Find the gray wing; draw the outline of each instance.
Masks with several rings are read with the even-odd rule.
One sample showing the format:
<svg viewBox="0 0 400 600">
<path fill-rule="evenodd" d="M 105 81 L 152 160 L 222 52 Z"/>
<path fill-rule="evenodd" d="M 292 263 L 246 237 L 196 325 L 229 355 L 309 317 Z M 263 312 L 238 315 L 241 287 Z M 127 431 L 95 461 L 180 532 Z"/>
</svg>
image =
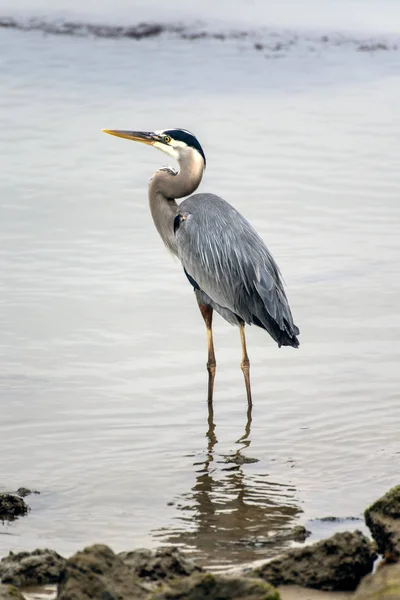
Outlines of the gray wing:
<svg viewBox="0 0 400 600">
<path fill-rule="evenodd" d="M 296 347 L 300 344 L 295 336 L 300 333 L 294 323 L 278 267 L 264 243 L 246 219 L 228 203 L 221 198 L 211 194 L 197 194 L 180 203 L 175 232 L 178 254 L 187 273 L 204 293 L 212 299 L 215 304 L 230 311 L 249 324 L 255 324 L 266 329 L 279 345 L 288 345 Z"/>
</svg>

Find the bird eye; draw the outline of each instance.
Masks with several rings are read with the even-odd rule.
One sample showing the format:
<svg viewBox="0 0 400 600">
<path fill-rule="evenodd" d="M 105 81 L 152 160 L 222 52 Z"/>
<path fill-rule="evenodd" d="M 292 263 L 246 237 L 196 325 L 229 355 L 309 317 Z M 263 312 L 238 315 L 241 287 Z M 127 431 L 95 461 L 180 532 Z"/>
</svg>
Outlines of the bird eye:
<svg viewBox="0 0 400 600">
<path fill-rule="evenodd" d="M 171 141 L 171 137 L 167 136 L 164 136 L 163 139 L 164 143 L 169 144 Z"/>
</svg>

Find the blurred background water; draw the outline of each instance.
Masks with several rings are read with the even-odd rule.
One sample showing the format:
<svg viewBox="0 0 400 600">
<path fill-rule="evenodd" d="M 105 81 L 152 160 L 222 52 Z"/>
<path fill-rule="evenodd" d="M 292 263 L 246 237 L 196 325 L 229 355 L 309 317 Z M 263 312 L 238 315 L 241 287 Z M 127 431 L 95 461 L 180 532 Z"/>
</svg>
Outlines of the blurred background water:
<svg viewBox="0 0 400 600">
<path fill-rule="evenodd" d="M 0 490 L 12 490 L 22 485 L 42 491 L 28 500 L 33 509 L 27 518 L 0 525 L 0 553 L 49 545 L 65 555 L 98 540 L 119 550 L 175 542 L 216 567 L 254 559 L 267 553 L 256 541 L 300 523 L 308 524 L 317 538 L 327 531 L 314 520 L 332 514 L 340 517 L 359 516 L 368 503 L 398 481 L 400 457 L 399 424 L 400 292 L 400 176 L 399 57 L 393 25 L 400 10 L 396 2 L 266 2 L 261 0 L 190 4 L 118 0 L 99 2 L 0 1 L 0 18 L 12 18 L 23 27 L 32 16 L 51 24 L 67 18 L 79 22 L 134 26 L 141 20 L 176 23 L 202 31 L 225 32 L 226 38 L 183 39 L 170 32 L 140 40 L 58 35 L 0 27 L 0 367 Z M 209 162 L 200 190 L 222 194 L 254 224 L 281 266 L 296 322 L 301 330 L 301 349 L 277 348 L 263 330 L 248 329 L 254 403 L 252 414 L 248 414 L 240 363 L 239 332 L 216 317 L 214 330 L 218 365 L 213 415 L 207 411 L 205 330 L 195 300 L 181 268 L 166 252 L 152 223 L 147 203 L 147 183 L 153 171 L 166 162 L 162 153 L 101 134 L 101 127 L 151 130 L 169 127 L 189 128 L 200 138 Z M 230 36 L 234 30 L 249 31 L 248 38 Z"/>
</svg>

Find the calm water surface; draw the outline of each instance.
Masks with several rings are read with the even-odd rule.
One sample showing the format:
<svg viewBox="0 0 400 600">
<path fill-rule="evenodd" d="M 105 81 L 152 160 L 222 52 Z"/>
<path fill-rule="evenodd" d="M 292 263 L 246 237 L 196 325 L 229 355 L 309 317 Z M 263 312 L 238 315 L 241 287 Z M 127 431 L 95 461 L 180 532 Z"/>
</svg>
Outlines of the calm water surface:
<svg viewBox="0 0 400 600">
<path fill-rule="evenodd" d="M 400 238 L 400 115 L 400 51 L 357 52 L 354 47 L 302 43 L 300 50 L 268 58 L 244 40 L 179 40 L 167 35 L 140 41 L 47 36 L 2 29 L 0 33 L 0 242 L 0 490 L 12 490 L 23 485 L 42 491 L 29 499 L 32 509 L 28 517 L 0 527 L 0 553 L 46 545 L 66 554 L 98 540 L 118 550 L 176 542 L 216 567 L 259 558 L 268 551 L 251 544 L 255 539 L 303 522 L 312 528 L 315 538 L 327 532 L 313 520 L 329 515 L 359 516 L 367 504 L 399 480 Z M 252 414 L 248 414 L 240 364 L 239 332 L 216 317 L 215 338 L 218 366 L 213 415 L 207 411 L 204 326 L 193 295 L 180 266 L 166 252 L 151 221 L 147 203 L 147 182 L 152 172 L 166 161 L 157 151 L 100 134 L 101 127 L 155 129 L 173 126 L 194 130 L 204 146 L 209 164 L 200 190 L 222 194 L 256 226 L 281 266 L 295 318 L 301 330 L 301 349 L 278 348 L 262 330 L 248 329 L 254 403 Z M 128 3 L 120 1 L 121 16 Z"/>
</svg>

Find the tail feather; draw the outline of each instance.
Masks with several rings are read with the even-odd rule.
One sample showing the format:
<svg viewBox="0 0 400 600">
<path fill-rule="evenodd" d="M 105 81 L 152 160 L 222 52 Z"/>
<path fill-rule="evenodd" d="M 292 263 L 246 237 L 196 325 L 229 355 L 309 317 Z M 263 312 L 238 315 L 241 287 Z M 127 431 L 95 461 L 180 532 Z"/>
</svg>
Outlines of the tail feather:
<svg viewBox="0 0 400 600">
<path fill-rule="evenodd" d="M 290 346 L 296 348 L 298 348 L 300 344 L 298 339 L 296 336 L 300 334 L 298 327 L 294 325 L 292 329 L 286 321 L 284 321 L 285 328 L 281 329 L 277 322 L 267 313 L 265 318 L 264 316 L 263 323 L 256 315 L 252 315 L 251 323 L 252 323 L 266 330 L 277 343 L 279 347 L 284 346 Z"/>
</svg>

